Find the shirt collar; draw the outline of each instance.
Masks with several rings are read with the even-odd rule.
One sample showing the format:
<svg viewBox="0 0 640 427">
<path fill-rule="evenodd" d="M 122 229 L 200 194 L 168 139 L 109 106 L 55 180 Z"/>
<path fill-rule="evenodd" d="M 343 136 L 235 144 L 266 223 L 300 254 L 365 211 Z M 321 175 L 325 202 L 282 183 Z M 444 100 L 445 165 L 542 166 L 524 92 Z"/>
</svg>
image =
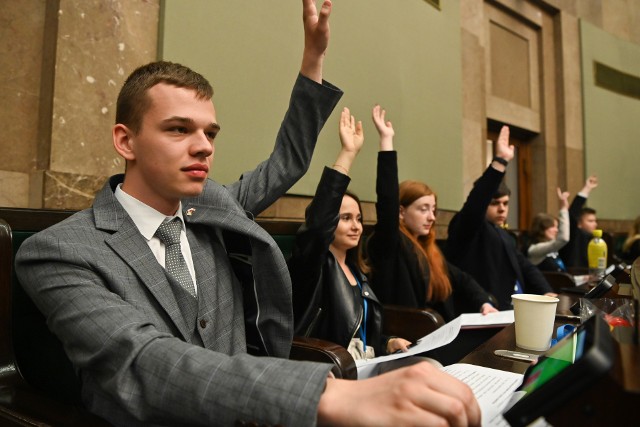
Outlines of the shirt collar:
<svg viewBox="0 0 640 427">
<path fill-rule="evenodd" d="M 167 216 L 130 195 L 121 189 L 121 184 L 118 184 L 115 191 L 115 196 L 127 213 L 131 218 L 138 229 L 145 239 L 150 240 L 154 235 L 160 225 L 165 219 L 170 218 L 179 217 L 184 230 L 184 220 L 182 214 L 182 206 L 181 201 L 175 216 Z"/>
</svg>

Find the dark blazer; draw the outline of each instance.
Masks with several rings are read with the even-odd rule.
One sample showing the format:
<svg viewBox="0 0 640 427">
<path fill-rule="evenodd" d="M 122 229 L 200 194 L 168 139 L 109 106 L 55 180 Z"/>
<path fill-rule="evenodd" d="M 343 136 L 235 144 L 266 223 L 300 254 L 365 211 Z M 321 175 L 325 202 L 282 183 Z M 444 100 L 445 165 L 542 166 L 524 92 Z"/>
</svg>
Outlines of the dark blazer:
<svg viewBox="0 0 640 427">
<path fill-rule="evenodd" d="M 198 288 L 198 298 L 184 299 L 179 286 L 161 267 L 138 229 L 114 196 L 114 187 L 123 179 L 115 175 L 96 197 L 93 206 L 25 241 L 17 255 L 16 270 L 21 283 L 46 318 L 50 328 L 61 341 L 82 382 L 82 399 L 89 410 L 117 425 L 231 425 L 241 420 L 257 420 L 258 424 L 311 425 L 317 420 L 317 404 L 331 366 L 283 360 L 288 357 L 293 336 L 290 280 L 282 254 L 271 236 L 254 222 L 252 217 L 270 205 L 306 172 L 320 130 L 342 94 L 330 84 L 320 85 L 300 75 L 296 82 L 288 109 L 270 158 L 226 188 L 209 180 L 200 196 L 182 201 L 183 213 L 193 257 Z M 272 357 L 254 357 L 246 353 L 249 346 Z M 245 264 L 244 272 L 235 270 L 232 262 Z M 256 296 L 252 302 L 242 298 L 249 294 Z"/>
<path fill-rule="evenodd" d="M 342 200 L 350 180 L 348 176 L 329 168 L 325 167 L 314 197 L 306 211 L 305 222 L 300 228 L 297 234 L 291 258 L 288 263 L 292 279 L 295 326 L 295 334 L 325 339 L 334 342 L 346 348 L 354 336 L 358 338 L 358 332 L 363 316 L 363 300 L 367 300 L 368 312 L 366 327 L 367 333 L 367 345 L 372 345 L 377 356 L 386 354 L 387 337 L 382 335 L 382 307 L 369 285 L 367 278 L 355 265 L 349 265 L 361 284 L 362 289 L 350 285 L 342 269 L 329 249 L 339 220 L 339 212 Z"/>
<path fill-rule="evenodd" d="M 384 304 L 400 305 L 417 308 L 432 308 L 439 312 L 447 322 L 463 312 L 478 312 L 483 303 L 489 302 L 489 296 L 471 276 L 447 262 L 447 268 L 453 291 L 447 300 L 439 302 L 427 301 L 426 297 L 430 276 L 428 265 L 421 267 L 411 241 L 399 229 L 399 198 L 397 156 L 396 151 L 383 151 L 378 153 L 377 180 L 377 201 L 376 205 L 377 219 L 373 234 L 368 238 L 368 257 L 372 267 L 371 281 L 374 290 Z"/>
<path fill-rule="evenodd" d="M 460 268 L 473 276 L 484 289 L 495 296 L 498 301 L 500 310 L 512 309 L 511 299 L 517 279 L 525 293 L 542 294 L 553 291 L 538 268 L 532 264 L 517 247 L 515 239 L 504 230 L 494 225 L 486 219 L 486 211 L 504 175 L 505 174 L 489 166 L 481 177 L 477 180 L 461 210 L 455 214 L 449 225 L 446 249 L 448 259 Z"/>
<path fill-rule="evenodd" d="M 581 215 L 582 209 L 585 206 L 587 199 L 581 195 L 577 194 L 574 198 L 569 208 L 570 232 L 570 238 L 568 243 L 558 251 L 566 267 L 581 267 L 588 268 L 588 245 L 593 235 L 587 232 L 578 227 L 578 223 Z"/>
</svg>

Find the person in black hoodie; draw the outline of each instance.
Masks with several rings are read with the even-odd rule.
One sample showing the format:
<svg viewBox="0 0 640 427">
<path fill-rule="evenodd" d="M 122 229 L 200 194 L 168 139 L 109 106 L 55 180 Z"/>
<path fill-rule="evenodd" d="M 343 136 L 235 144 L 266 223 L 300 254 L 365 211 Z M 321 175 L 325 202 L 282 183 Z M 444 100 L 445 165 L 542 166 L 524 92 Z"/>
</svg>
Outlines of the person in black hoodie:
<svg viewBox="0 0 640 427">
<path fill-rule="evenodd" d="M 367 277 L 368 267 L 363 261 L 360 249 L 363 229 L 361 209 L 359 199 L 346 191 L 351 178 L 347 175 L 353 161 L 362 147 L 364 139 L 361 122 L 356 122 L 345 107 L 340 118 L 340 136 L 342 148 L 332 168 L 325 167 L 313 199 L 305 213 L 305 222 L 297 233 L 292 255 L 288 263 L 293 285 L 293 299 L 295 334 L 325 339 L 346 347 L 355 359 L 369 358 L 407 349 L 411 343 L 401 338 L 383 336 L 382 331 L 382 307 L 370 286 Z"/>
<path fill-rule="evenodd" d="M 503 126 L 496 144 L 496 154 L 493 160 L 482 176 L 476 181 L 461 210 L 455 214 L 449 225 L 446 248 L 448 260 L 474 277 L 483 288 L 497 299 L 500 310 L 512 309 L 511 295 L 515 293 L 524 293 L 556 295 L 538 268 L 531 263 L 517 247 L 515 239 L 503 228 L 508 214 L 510 191 L 502 181 L 505 174 L 508 163 L 514 156 L 514 148 L 509 143 L 509 127 Z"/>
<path fill-rule="evenodd" d="M 418 181 L 405 181 L 398 185 L 397 152 L 393 150 L 394 131 L 391 122 L 385 120 L 385 111 L 377 104 L 373 110 L 372 117 L 380 136 L 380 150 L 378 154 L 377 190 L 377 221 L 374 232 L 368 240 L 368 257 L 372 270 L 371 276 L 373 289 L 383 303 L 419 308 L 431 308 L 439 312 L 446 321 L 450 321 L 463 312 L 487 312 L 497 311 L 490 302 L 490 297 L 471 276 L 448 263 L 437 246 L 434 226 L 436 217 L 436 194 L 425 184 Z"/>
</svg>

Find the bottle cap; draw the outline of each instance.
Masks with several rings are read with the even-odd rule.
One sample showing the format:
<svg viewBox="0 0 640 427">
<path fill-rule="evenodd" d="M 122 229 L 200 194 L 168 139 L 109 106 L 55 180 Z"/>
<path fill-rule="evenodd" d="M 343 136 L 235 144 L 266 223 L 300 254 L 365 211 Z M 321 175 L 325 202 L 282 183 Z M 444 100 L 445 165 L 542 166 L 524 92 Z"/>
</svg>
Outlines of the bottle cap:
<svg viewBox="0 0 640 427">
<path fill-rule="evenodd" d="M 592 234 L 594 237 L 598 237 L 598 238 L 602 237 L 602 230 L 600 229 L 596 229 L 594 230 L 593 230 Z"/>
</svg>

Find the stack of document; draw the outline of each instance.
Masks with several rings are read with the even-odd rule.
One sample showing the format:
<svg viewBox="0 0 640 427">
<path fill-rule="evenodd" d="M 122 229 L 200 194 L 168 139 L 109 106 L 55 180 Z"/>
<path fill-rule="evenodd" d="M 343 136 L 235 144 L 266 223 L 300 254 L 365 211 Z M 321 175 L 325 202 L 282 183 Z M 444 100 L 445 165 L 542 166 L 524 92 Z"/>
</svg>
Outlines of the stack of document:
<svg viewBox="0 0 640 427">
<path fill-rule="evenodd" d="M 467 384 L 472 390 L 482 410 L 482 426 L 509 426 L 502 416 L 502 413 L 522 396 L 524 392 L 515 392 L 522 382 L 523 375 L 474 365 L 458 363 L 441 368 L 446 372 Z M 514 322 L 513 310 L 491 313 L 486 315 L 471 313 L 463 314 L 419 340 L 406 352 L 356 361 L 359 379 L 369 378 L 378 375 L 380 371 L 380 363 L 426 352 L 450 343 L 457 337 L 461 329 L 470 329 L 492 327 L 502 327 Z M 538 425 L 545 425 L 544 420 L 539 420 Z"/>
</svg>

